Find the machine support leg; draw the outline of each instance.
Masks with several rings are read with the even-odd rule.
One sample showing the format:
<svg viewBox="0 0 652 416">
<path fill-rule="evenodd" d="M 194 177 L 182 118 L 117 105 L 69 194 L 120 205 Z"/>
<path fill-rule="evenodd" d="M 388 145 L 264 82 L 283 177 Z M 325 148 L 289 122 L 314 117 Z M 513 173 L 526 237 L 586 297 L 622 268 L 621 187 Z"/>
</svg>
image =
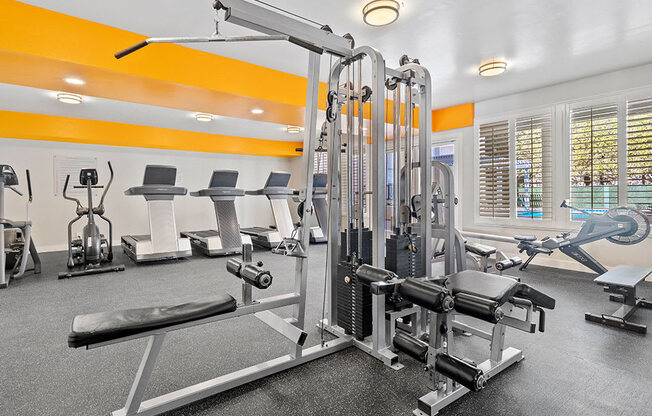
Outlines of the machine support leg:
<svg viewBox="0 0 652 416">
<path fill-rule="evenodd" d="M 165 333 L 151 335 L 149 341 L 139 368 L 129 394 L 124 408 L 127 415 L 133 415 L 138 413 L 149 379 L 152 373 L 163 342 L 165 337 Z"/>
</svg>

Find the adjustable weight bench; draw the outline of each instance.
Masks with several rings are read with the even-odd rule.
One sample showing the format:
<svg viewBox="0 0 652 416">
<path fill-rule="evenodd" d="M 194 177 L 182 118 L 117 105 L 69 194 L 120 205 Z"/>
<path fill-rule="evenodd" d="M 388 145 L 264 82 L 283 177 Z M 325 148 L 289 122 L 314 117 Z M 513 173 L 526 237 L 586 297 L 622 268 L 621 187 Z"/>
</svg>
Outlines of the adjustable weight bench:
<svg viewBox="0 0 652 416">
<path fill-rule="evenodd" d="M 619 302 L 623 304 L 619 309 L 610 314 L 599 314 L 585 313 L 585 320 L 613 327 L 620 328 L 645 334 L 647 329 L 646 325 L 634 323 L 627 319 L 633 315 L 638 308 L 652 309 L 652 303 L 636 296 L 636 286 L 642 282 L 652 274 L 652 268 L 629 266 L 625 266 L 621 265 L 616 267 L 600 276 L 593 281 L 602 286 L 605 292 L 611 293 L 609 299 L 610 301 Z"/>
<path fill-rule="evenodd" d="M 264 290 L 272 284 L 272 275 L 251 259 L 252 248 L 251 244 L 242 246 L 243 260 L 230 259 L 226 270 L 242 281 L 242 300 L 238 303 L 231 295 L 223 294 L 204 301 L 81 315 L 74 318 L 71 332 L 68 337 L 68 345 L 72 348 L 86 347 L 90 349 L 147 337 L 149 341 L 124 407 L 112 413 L 112 416 L 157 415 L 250 382 L 325 356 L 351 346 L 350 340 L 338 339 L 303 349 L 307 334 L 303 329 L 305 308 L 305 283 L 300 285 L 298 291 L 254 300 L 253 288 Z M 167 332 L 174 331 L 224 320 L 251 314 L 289 340 L 288 353 L 277 358 L 156 397 L 143 401 L 143 397 Z M 294 305 L 296 311 L 291 318 L 282 318 L 271 310 Z"/>
</svg>

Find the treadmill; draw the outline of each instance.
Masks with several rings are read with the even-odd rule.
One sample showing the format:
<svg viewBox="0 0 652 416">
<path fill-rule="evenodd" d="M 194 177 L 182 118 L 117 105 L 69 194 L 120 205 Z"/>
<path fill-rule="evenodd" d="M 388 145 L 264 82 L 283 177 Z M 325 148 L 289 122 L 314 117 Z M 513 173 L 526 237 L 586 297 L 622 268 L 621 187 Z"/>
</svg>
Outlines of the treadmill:
<svg viewBox="0 0 652 416">
<path fill-rule="evenodd" d="M 121 244 L 124 251 L 136 263 L 158 261 L 182 258 L 192 256 L 190 241 L 186 237 L 179 237 L 176 225 L 173 201 L 174 197 L 180 195 L 186 195 L 188 189 L 175 186 L 176 180 L 176 167 L 160 165 L 146 165 L 142 186 L 132 187 L 125 191 L 125 195 L 132 196 L 143 196 L 147 202 L 149 221 L 150 235 L 127 235 L 121 237 Z"/>
<path fill-rule="evenodd" d="M 327 188 L 327 174 L 313 174 L 313 207 L 318 225 L 310 227 L 310 243 L 323 243 L 327 242 L 328 224 Z M 303 209 L 298 190 L 294 190 L 294 195 L 293 200 L 300 203 L 298 209 L 299 216 L 301 216 Z"/>
<path fill-rule="evenodd" d="M 208 188 L 202 189 L 196 192 L 191 192 L 191 197 L 208 197 L 213 201 L 214 205 L 217 223 L 217 230 L 213 230 L 182 232 L 181 235 L 188 238 L 194 250 L 208 256 L 216 256 L 242 253 L 242 244 L 252 244 L 250 235 L 241 235 L 234 202 L 236 198 L 245 195 L 244 189 L 236 188 L 239 172 L 234 170 L 215 170 L 212 174 Z"/>
<path fill-rule="evenodd" d="M 259 227 L 241 228 L 240 232 L 250 236 L 252 242 L 257 245 L 269 249 L 277 247 L 283 239 L 291 237 L 294 228 L 288 203 L 288 195 L 294 195 L 294 190 L 288 187 L 291 174 L 287 172 L 279 171 L 271 171 L 263 188 L 258 190 L 245 192 L 246 195 L 263 195 L 267 197 L 270 203 L 275 222 L 275 227 Z"/>
</svg>

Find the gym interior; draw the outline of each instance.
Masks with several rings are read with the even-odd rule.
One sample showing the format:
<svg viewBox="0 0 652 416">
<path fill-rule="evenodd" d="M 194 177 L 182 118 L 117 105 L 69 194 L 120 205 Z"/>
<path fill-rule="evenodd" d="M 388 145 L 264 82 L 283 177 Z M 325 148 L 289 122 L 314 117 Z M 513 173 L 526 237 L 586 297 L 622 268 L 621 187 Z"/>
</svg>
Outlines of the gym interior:
<svg viewBox="0 0 652 416">
<path fill-rule="evenodd" d="M 652 335 L 646 334 L 652 317 L 652 235 L 652 3 L 636 0 L 515 1 L 385 0 L 195 0 L 88 1 L 0 0 L 0 359 L 0 415 L 307 415 L 652 415 Z"/>
</svg>

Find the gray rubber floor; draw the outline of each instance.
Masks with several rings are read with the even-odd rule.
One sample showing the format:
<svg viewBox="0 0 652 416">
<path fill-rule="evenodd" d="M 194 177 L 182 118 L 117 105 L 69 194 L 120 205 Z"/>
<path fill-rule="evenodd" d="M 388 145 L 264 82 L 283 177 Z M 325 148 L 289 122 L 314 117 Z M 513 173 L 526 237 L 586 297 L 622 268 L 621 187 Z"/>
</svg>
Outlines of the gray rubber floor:
<svg viewBox="0 0 652 416">
<path fill-rule="evenodd" d="M 9 289 L 0 291 L 0 415 L 107 415 L 123 406 L 147 341 L 138 340 L 91 350 L 67 348 L 67 337 L 73 316 L 84 313 L 192 301 L 225 291 L 239 298 L 239 281 L 225 272 L 225 259 L 192 258 L 188 260 L 154 265 L 137 266 L 119 253 L 116 261 L 126 263 L 127 271 L 58 281 L 55 275 L 65 267 L 65 253 L 43 254 L 43 274 L 14 281 Z M 489 387 L 479 393 L 466 396 L 443 411 L 441 415 L 652 415 L 652 338 L 584 322 L 584 311 L 607 312 L 617 308 L 587 274 L 532 266 L 522 279 L 557 299 L 557 308 L 548 314 L 546 333 L 529 334 L 508 329 L 507 344 L 523 349 L 526 359 L 490 381 Z M 418 397 L 427 393 L 420 364 L 401 355 L 406 368 L 395 372 L 359 350 L 351 348 L 330 356 L 171 412 L 170 415 L 345 415 L 410 415 Z M 289 348 L 286 340 L 252 316 L 179 331 L 168 335 L 146 396 L 153 397 L 285 354 Z M 319 332 L 314 325 L 320 318 L 326 249 L 324 245 L 311 247 L 308 312 L 309 336 L 306 346 L 319 343 Z M 267 294 L 277 294 L 291 290 L 295 260 L 257 251 L 256 258 L 264 261 L 276 279 Z M 465 354 L 479 362 L 489 354 L 486 341 L 459 337 Z M 652 325 L 652 311 L 640 310 L 634 319 Z M 642 295 L 652 295 L 651 285 L 640 290 Z"/>
</svg>

